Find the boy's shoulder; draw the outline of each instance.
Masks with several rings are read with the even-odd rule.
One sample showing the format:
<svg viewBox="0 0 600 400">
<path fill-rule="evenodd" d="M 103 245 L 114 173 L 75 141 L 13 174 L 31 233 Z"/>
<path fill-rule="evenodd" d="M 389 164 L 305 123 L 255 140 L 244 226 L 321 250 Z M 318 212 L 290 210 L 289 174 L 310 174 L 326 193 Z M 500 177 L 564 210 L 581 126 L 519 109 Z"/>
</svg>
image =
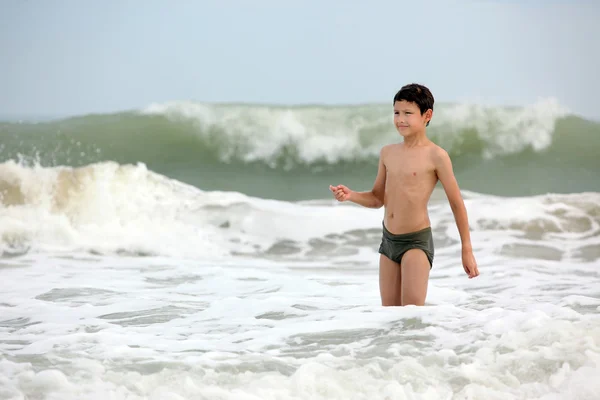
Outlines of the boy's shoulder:
<svg viewBox="0 0 600 400">
<path fill-rule="evenodd" d="M 383 146 L 380 150 L 380 161 L 387 165 L 390 159 L 391 157 L 391 159 L 395 158 L 398 153 L 401 149 L 402 145 L 402 143 L 395 143 L 391 144 L 388 144 Z"/>
<path fill-rule="evenodd" d="M 401 148 L 402 144 L 403 143 L 391 143 L 393 144 L 388 144 L 383 146 L 380 151 L 380 154 L 383 155 L 388 154 L 386 153 L 392 152 Z"/>
<path fill-rule="evenodd" d="M 430 141 L 429 146 L 430 154 L 435 157 L 438 157 L 447 155 L 447 154 L 446 150 L 432 141 Z"/>
<path fill-rule="evenodd" d="M 432 142 L 431 141 L 430 150 L 430 155 L 432 160 L 436 164 L 440 162 L 443 162 L 449 159 L 449 155 L 445 149 L 438 145 Z"/>
<path fill-rule="evenodd" d="M 426 158 L 430 160 L 434 165 L 438 165 L 441 163 L 447 163 L 450 159 L 449 155 L 445 149 L 435 143 L 431 141 L 426 145 Z M 384 164 L 389 157 L 395 158 L 403 148 L 403 143 L 395 143 L 389 144 L 383 146 L 380 151 L 380 156 Z"/>
</svg>

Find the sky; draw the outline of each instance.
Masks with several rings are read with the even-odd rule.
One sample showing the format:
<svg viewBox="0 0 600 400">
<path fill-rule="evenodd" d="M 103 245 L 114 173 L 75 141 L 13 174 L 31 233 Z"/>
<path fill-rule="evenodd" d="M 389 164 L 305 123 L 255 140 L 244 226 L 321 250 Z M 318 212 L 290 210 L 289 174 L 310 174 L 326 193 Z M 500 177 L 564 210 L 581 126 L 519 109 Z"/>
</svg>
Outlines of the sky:
<svg viewBox="0 0 600 400">
<path fill-rule="evenodd" d="M 277 0 L 138 0 L 0 0 L 0 115 L 72 115 L 142 108 L 153 103 L 176 101 L 269 103 L 290 105 L 311 103 L 342 104 L 391 102 L 396 91 L 405 83 L 418 82 L 429 86 L 438 102 L 476 102 L 495 105 L 526 105 L 551 96 L 577 114 L 600 120 L 597 97 L 600 92 L 600 23 L 600 1 L 534 1 L 446 0 L 430 1 L 372 0 L 368 1 L 314 0 L 293 1 Z"/>
</svg>

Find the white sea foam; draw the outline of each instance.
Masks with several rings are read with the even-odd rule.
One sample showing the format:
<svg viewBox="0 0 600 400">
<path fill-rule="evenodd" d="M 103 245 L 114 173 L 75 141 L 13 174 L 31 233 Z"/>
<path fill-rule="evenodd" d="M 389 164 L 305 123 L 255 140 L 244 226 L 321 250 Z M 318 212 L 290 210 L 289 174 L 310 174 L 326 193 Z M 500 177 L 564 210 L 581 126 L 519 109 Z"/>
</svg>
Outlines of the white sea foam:
<svg viewBox="0 0 600 400">
<path fill-rule="evenodd" d="M 297 153 L 298 161 L 310 163 L 320 160 L 332 163 L 376 156 L 382 146 L 390 142 L 394 131 L 391 105 L 344 106 L 328 107 L 273 107 L 254 105 L 219 105 L 189 102 L 154 103 L 139 112 L 143 114 L 164 115 L 174 120 L 192 121 L 197 127 L 197 134 L 206 139 L 211 138 L 215 141 L 229 143 L 219 149 L 221 158 L 226 161 L 236 157 L 248 161 L 259 161 L 273 162 L 288 149 Z M 498 155 L 515 153 L 530 147 L 537 151 L 545 149 L 551 144 L 556 120 L 569 112 L 553 98 L 547 98 L 525 107 L 504 107 L 465 103 L 436 105 L 433 119 L 428 131 L 439 144 L 456 153 L 464 142 L 472 140 L 473 130 L 483 145 L 483 156 L 491 158 Z"/>
<path fill-rule="evenodd" d="M 232 250 L 247 254 L 263 252 L 278 244 L 294 254 L 290 246 L 307 250 L 324 249 L 328 246 L 361 249 L 361 243 L 371 247 L 378 239 L 383 210 L 373 210 L 330 201 L 293 203 L 282 201 L 254 198 L 235 192 L 207 192 L 149 171 L 144 165 L 122 165 L 112 162 L 94 164 L 79 168 L 58 167 L 54 168 L 28 167 L 10 161 L 0 164 L 1 221 L 0 230 L 2 250 L 9 252 L 36 250 L 92 251 L 102 253 L 150 254 L 208 259 L 228 256 Z M 474 233 L 482 243 L 494 242 L 496 249 L 506 245 L 539 245 L 558 257 L 577 257 L 582 248 L 590 257 L 594 254 L 600 223 L 598 217 L 600 198 L 597 193 L 510 198 L 467 194 L 466 200 Z M 453 250 L 459 239 L 451 211 L 443 194 L 434 194 L 430 209 L 432 221 L 441 241 L 452 241 L 446 247 Z M 572 239 L 570 247 L 564 245 L 568 239 Z"/>
<path fill-rule="evenodd" d="M 440 118 L 445 134 L 438 137 L 441 144 L 451 149 L 455 146 L 457 141 L 465 140 L 457 133 L 470 129 L 476 131 L 485 146 L 484 156 L 491 158 L 499 154 L 517 153 L 525 148 L 530 147 L 537 152 L 551 145 L 556 119 L 566 115 L 569 111 L 554 98 L 541 99 L 530 106 L 506 108 L 502 107 L 487 106 L 477 103 L 462 103 L 440 108 L 436 113 L 436 118 Z"/>
</svg>

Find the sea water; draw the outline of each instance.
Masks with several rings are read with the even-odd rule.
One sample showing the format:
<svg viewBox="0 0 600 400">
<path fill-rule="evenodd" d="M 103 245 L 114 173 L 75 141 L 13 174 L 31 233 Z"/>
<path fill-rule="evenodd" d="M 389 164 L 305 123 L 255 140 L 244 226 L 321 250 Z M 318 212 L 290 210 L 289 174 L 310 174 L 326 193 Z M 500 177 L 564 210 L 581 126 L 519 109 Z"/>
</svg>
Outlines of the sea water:
<svg viewBox="0 0 600 400">
<path fill-rule="evenodd" d="M 285 180 L 263 181 L 263 196 L 221 189 L 234 182 L 186 183 L 176 161 L 120 159 L 121 141 L 90 153 L 89 126 L 79 142 L 58 142 L 55 153 L 37 141 L 38 163 L 14 156 L 0 165 L 0 399 L 491 399 L 594 400 L 600 398 L 600 196 L 596 189 L 520 195 L 501 195 L 463 189 L 480 276 L 469 280 L 462 267 L 460 238 L 442 187 L 435 188 L 429 207 L 436 252 L 425 307 L 381 307 L 378 284 L 378 252 L 383 211 L 333 201 L 323 184 L 322 194 L 289 199 L 285 190 L 306 181 L 292 177 L 312 174 L 320 185 L 319 171 L 289 172 Z M 532 157 L 548 157 L 557 133 L 542 141 Z M 224 161 L 199 168 L 206 177 L 236 163 Z M 67 149 L 83 163 L 50 162 L 49 154 L 65 158 Z M 518 189 L 508 180 L 530 179 L 525 169 L 497 184 Z M 87 159 L 112 151 L 115 160 Z M 346 165 L 331 176 L 344 179 Z"/>
</svg>

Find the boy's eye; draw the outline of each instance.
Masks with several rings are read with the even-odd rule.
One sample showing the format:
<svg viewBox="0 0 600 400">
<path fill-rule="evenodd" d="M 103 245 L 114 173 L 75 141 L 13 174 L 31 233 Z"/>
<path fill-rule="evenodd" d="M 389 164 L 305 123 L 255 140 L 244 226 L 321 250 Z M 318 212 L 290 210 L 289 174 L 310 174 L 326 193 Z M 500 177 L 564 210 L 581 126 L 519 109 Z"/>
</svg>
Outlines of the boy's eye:
<svg viewBox="0 0 600 400">
<path fill-rule="evenodd" d="M 406 114 L 412 114 L 412 112 L 406 112 Z"/>
</svg>

